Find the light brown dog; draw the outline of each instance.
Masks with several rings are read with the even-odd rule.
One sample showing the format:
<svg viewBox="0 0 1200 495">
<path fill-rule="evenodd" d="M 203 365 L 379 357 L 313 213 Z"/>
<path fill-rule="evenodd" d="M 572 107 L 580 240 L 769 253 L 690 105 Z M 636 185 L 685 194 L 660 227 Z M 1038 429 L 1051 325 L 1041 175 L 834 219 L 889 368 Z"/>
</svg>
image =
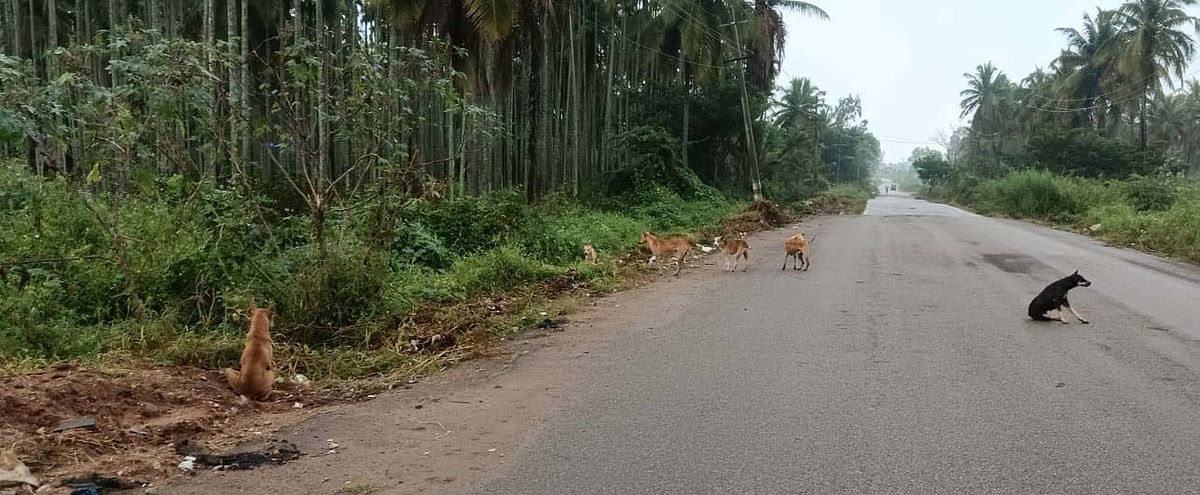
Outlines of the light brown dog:
<svg viewBox="0 0 1200 495">
<path fill-rule="evenodd" d="M 794 270 L 802 270 L 807 271 L 810 265 L 810 257 L 808 251 L 809 243 L 804 237 L 802 233 L 798 233 L 785 241 L 785 260 L 782 269 L 785 270 L 789 257 L 793 259 L 793 266 Z"/>
<path fill-rule="evenodd" d="M 663 258 L 663 255 L 672 254 L 678 257 L 679 264 L 674 276 L 679 274 L 685 261 L 686 255 L 691 253 L 692 249 L 690 243 L 685 239 L 680 237 L 672 238 L 660 238 L 649 232 L 643 232 L 642 241 L 648 245 L 652 253 L 655 258 Z"/>
<path fill-rule="evenodd" d="M 725 259 L 725 267 L 724 271 L 731 272 L 735 271 L 742 258 L 746 259 L 746 266 L 742 269 L 747 272 L 749 264 L 748 257 L 748 252 L 750 248 L 748 242 L 743 239 L 732 239 L 728 240 L 718 237 L 715 243 L 720 247 Z"/>
<path fill-rule="evenodd" d="M 597 263 L 597 254 L 594 248 L 591 244 L 584 244 L 583 249 L 586 263 L 595 264 Z"/>
<path fill-rule="evenodd" d="M 273 323 L 274 306 L 267 308 L 257 308 L 252 301 L 250 310 L 251 322 L 246 345 L 241 358 L 241 370 L 237 371 L 226 368 L 224 373 L 230 386 L 238 393 L 254 400 L 265 400 L 275 382 L 275 373 L 271 370 L 272 348 L 270 336 L 270 329 Z"/>
</svg>

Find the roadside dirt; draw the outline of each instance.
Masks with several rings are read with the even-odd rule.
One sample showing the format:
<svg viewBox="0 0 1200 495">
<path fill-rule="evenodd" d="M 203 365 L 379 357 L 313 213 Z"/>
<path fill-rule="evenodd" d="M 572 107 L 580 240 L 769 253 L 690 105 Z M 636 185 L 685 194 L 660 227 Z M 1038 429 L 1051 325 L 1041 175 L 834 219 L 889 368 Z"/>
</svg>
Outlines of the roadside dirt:
<svg viewBox="0 0 1200 495">
<path fill-rule="evenodd" d="M 284 387 L 263 403 L 249 402 L 231 393 L 218 371 L 183 367 L 154 367 L 132 362 L 129 369 L 98 370 L 61 366 L 36 373 L 0 377 L 0 449 L 11 449 L 55 493 L 71 492 L 60 484 L 66 478 L 92 475 L 111 476 L 158 493 L 225 493 L 231 491 L 287 491 L 329 493 L 390 487 L 385 493 L 419 493 L 462 488 L 503 463 L 505 449 L 511 447 L 572 390 L 571 384 L 605 347 L 620 344 L 612 336 L 632 328 L 648 328 L 682 306 L 688 295 L 721 274 L 717 254 L 693 260 L 683 277 L 650 275 L 660 283 L 598 298 L 569 275 L 549 282 L 545 290 L 557 296 L 585 291 L 584 308 L 569 319 L 552 318 L 508 342 L 480 341 L 475 330 L 491 314 L 503 311 L 503 301 L 488 297 L 466 303 L 476 310 L 433 312 L 420 317 L 428 327 L 466 329 L 456 343 L 465 349 L 452 361 L 474 359 L 419 383 L 404 376 L 315 390 Z M 245 472 L 220 471 L 163 483 L 181 475 L 179 446 L 186 445 L 217 453 L 277 439 L 296 443 L 303 457 L 281 467 Z M 762 230 L 778 210 L 751 209 L 722 226 L 726 232 Z M 63 420 L 94 418 L 96 427 L 53 432 Z M 470 321 L 441 321 L 465 313 Z M 638 264 L 636 259 L 625 257 L 623 265 Z M 501 375 L 509 385 L 495 383 Z"/>
<path fill-rule="evenodd" d="M 277 425 L 294 423 L 312 415 L 320 406 L 360 398 L 363 391 L 350 388 L 311 391 L 288 386 L 273 393 L 270 401 L 260 403 L 244 401 L 230 391 L 219 372 L 182 367 L 97 371 L 61 366 L 43 372 L 0 377 L 0 448 L 12 450 L 43 482 L 55 485 L 62 479 L 98 473 L 119 478 L 135 485 L 161 480 L 178 473 L 175 446 L 185 440 L 198 447 L 221 451 L 239 442 L 268 435 Z M 82 418 L 94 419 L 94 426 L 54 432 L 62 422 Z"/>
<path fill-rule="evenodd" d="M 720 285 L 722 278 L 740 276 L 723 272 L 719 254 L 702 258 L 680 276 L 658 275 L 652 284 L 599 298 L 576 312 L 560 328 L 531 330 L 503 343 L 500 356 L 463 363 L 449 371 L 380 395 L 368 403 L 329 407 L 306 421 L 281 429 L 276 437 L 294 442 L 306 456 L 285 465 L 248 472 L 206 472 L 173 481 L 156 492 L 189 495 L 220 493 L 370 493 L 379 494 L 468 493 L 483 484 L 533 437 L 538 426 L 574 400 L 591 378 L 623 365 L 623 349 L 631 333 L 655 333 L 663 322 L 676 319 L 688 306 L 688 302 Z M 765 256 L 795 231 L 787 228 L 749 236 L 753 251 Z M 777 270 L 774 259 L 766 260 L 752 253 L 753 270 Z M 806 234 L 814 225 L 805 222 Z"/>
</svg>

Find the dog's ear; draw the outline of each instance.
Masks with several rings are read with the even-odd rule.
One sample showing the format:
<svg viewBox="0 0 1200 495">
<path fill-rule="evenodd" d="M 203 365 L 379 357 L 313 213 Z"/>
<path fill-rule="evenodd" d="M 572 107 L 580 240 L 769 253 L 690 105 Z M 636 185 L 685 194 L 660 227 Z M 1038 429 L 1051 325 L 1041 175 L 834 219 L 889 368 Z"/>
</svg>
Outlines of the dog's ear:
<svg viewBox="0 0 1200 495">
<path fill-rule="evenodd" d="M 257 309 L 256 299 L 252 298 L 249 305 L 249 309 L 251 313 L 256 309 Z"/>
<path fill-rule="evenodd" d="M 276 311 L 276 307 L 274 302 L 272 302 L 266 309 L 272 316 L 275 315 Z"/>
<path fill-rule="evenodd" d="M 1074 275 L 1079 275 L 1079 274 L 1078 270 L 1075 270 L 1073 274 Z"/>
</svg>

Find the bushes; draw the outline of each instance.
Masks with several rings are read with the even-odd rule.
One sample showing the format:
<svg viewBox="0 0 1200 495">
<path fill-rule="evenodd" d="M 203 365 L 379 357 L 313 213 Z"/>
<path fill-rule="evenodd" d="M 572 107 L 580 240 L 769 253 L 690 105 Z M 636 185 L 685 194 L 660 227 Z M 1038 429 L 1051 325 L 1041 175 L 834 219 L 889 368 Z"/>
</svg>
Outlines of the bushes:
<svg viewBox="0 0 1200 495">
<path fill-rule="evenodd" d="M 1104 178 L 1124 178 L 1134 174 L 1149 174 L 1162 168 L 1167 162 L 1161 152 L 1154 150 L 1140 150 L 1135 146 L 1104 136 L 1093 130 L 1085 128 L 1071 129 L 1051 129 L 1033 136 L 1028 144 L 1028 155 L 1034 167 L 1048 170 L 1056 174 Z"/>
<path fill-rule="evenodd" d="M 984 182 L 976 190 L 978 206 L 981 211 L 1002 214 L 1019 218 L 1056 219 L 1066 219 L 1081 211 L 1081 206 L 1060 190 L 1057 178 L 1048 172 L 1024 171 L 1013 172 L 1006 176 Z"/>
<path fill-rule="evenodd" d="M 1133 176 L 1126 180 L 1110 180 L 1056 176 L 1048 172 L 1023 171 L 1011 173 L 1000 178 L 978 182 L 972 187 L 962 185 L 940 188 L 939 198 L 971 198 L 961 202 L 983 213 L 1057 222 L 1122 245 L 1130 245 L 1200 263 L 1200 182 L 1183 179 L 1170 175 Z"/>
<path fill-rule="evenodd" d="M 395 338 L 396 321 L 422 308 L 540 283 L 576 267 L 579 279 L 611 287 L 613 254 L 636 247 L 642 231 L 677 232 L 715 224 L 741 206 L 705 192 L 691 201 L 664 187 L 644 188 L 605 209 L 562 196 L 551 196 L 545 203 L 530 208 L 514 193 L 435 202 L 374 197 L 352 212 L 332 214 L 327 220 L 328 254 L 322 259 L 313 240 L 313 220 L 227 187 L 175 177 L 143 183 L 138 193 L 121 197 L 120 224 L 132 286 L 147 310 L 143 318 L 135 316 L 125 272 L 116 261 L 111 234 L 97 218 L 110 219 L 115 204 L 109 194 L 76 192 L 61 180 L 32 177 L 14 163 L 0 165 L 0 363 L 15 359 L 50 360 L 88 358 L 116 350 L 174 363 L 207 366 L 234 363 L 244 334 L 244 309 L 252 298 L 277 305 L 276 331 L 280 345 L 311 356 L 337 355 L 346 348 L 366 352 Z M 584 242 L 593 243 L 601 253 L 601 266 L 579 266 Z M 384 205 L 394 221 L 379 223 L 373 215 L 359 213 Z M 255 203 L 261 207 L 267 224 L 257 215 Z"/>
</svg>

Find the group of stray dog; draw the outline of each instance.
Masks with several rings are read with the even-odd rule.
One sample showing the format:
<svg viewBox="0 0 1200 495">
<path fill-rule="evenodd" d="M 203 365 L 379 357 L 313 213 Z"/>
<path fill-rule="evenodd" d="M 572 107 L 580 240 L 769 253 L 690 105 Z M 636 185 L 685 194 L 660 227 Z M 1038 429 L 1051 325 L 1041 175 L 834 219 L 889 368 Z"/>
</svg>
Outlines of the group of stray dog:
<svg viewBox="0 0 1200 495">
<path fill-rule="evenodd" d="M 684 265 L 686 256 L 692 253 L 692 247 L 688 240 L 682 237 L 661 238 L 650 232 L 644 232 L 641 239 L 649 248 L 652 254 L 650 264 L 666 255 L 674 255 L 678 260 L 678 266 L 674 275 L 678 275 Z M 725 272 L 735 272 L 741 261 L 745 261 L 744 271 L 748 270 L 750 244 L 743 238 L 727 239 L 716 237 L 714 247 L 720 249 L 725 259 Z M 807 271 L 810 265 L 809 242 L 800 232 L 785 240 L 785 258 L 782 269 L 786 270 L 789 258 L 793 263 L 793 269 Z M 591 248 L 591 245 L 585 245 L 585 257 Z"/>
<path fill-rule="evenodd" d="M 275 312 L 274 306 L 259 308 L 252 300 L 249 312 L 251 322 L 246 344 L 240 362 L 241 370 L 223 369 L 228 385 L 239 394 L 251 400 L 265 400 L 273 387 L 276 376 L 272 368 L 272 346 L 270 334 Z M 651 263 L 670 254 L 679 259 L 675 275 L 679 274 L 685 263 L 685 257 L 693 252 L 690 242 L 683 237 L 661 238 L 650 232 L 644 232 L 641 239 L 652 252 Z M 717 237 L 713 245 L 725 255 L 725 271 L 732 272 L 745 260 L 744 272 L 749 266 L 749 244 L 744 238 L 728 239 Z M 807 271 L 810 265 L 809 242 L 800 232 L 785 241 L 785 258 L 783 268 L 786 270 L 788 258 L 793 259 L 793 269 Z M 590 263 L 597 263 L 597 252 L 592 244 L 584 244 L 584 259 Z"/>
<path fill-rule="evenodd" d="M 249 312 L 251 321 L 246 344 L 240 362 L 241 370 L 223 369 L 229 386 L 240 395 L 253 400 L 265 400 L 275 382 L 275 373 L 272 369 L 272 346 L 270 334 L 275 312 L 274 306 L 260 308 L 252 300 Z M 1071 275 L 1050 284 L 1030 302 L 1028 314 L 1035 321 L 1058 321 L 1067 325 L 1064 308 L 1068 310 L 1083 324 L 1091 323 L 1070 306 L 1067 296 L 1068 291 L 1076 287 L 1087 287 L 1092 284 L 1076 271 Z M 678 258 L 678 265 L 674 275 L 678 276 L 685 263 L 686 256 L 693 253 L 691 243 L 683 237 L 661 238 L 650 232 L 644 232 L 641 241 L 648 246 L 652 254 L 650 263 L 669 255 Z M 713 247 L 719 249 L 725 260 L 724 272 L 734 272 L 744 259 L 743 271 L 748 270 L 750 245 L 744 238 L 726 239 L 717 236 Z M 793 269 L 806 271 L 810 268 L 809 242 L 801 232 L 786 239 L 784 245 L 785 257 L 782 269 L 786 271 L 788 260 L 792 259 Z M 588 244 L 584 246 L 585 261 L 595 264 L 597 256 L 593 246 Z M 1059 311 L 1055 317 L 1048 316 L 1050 311 Z"/>
</svg>

